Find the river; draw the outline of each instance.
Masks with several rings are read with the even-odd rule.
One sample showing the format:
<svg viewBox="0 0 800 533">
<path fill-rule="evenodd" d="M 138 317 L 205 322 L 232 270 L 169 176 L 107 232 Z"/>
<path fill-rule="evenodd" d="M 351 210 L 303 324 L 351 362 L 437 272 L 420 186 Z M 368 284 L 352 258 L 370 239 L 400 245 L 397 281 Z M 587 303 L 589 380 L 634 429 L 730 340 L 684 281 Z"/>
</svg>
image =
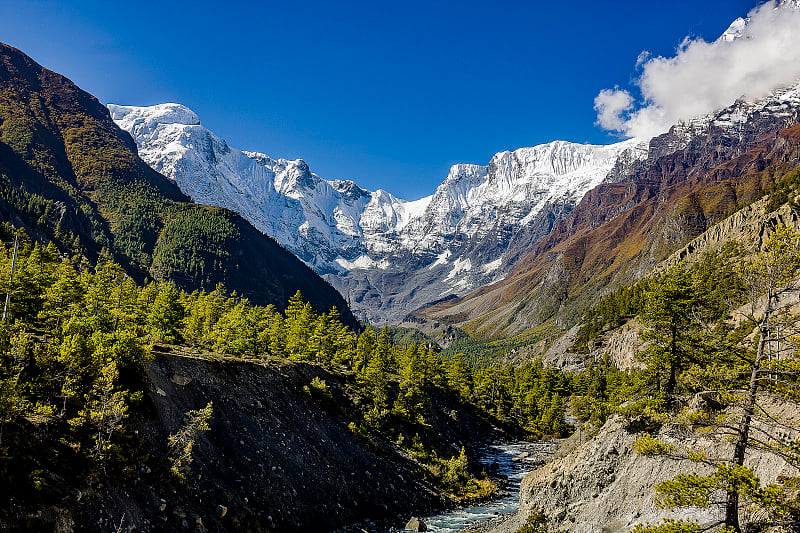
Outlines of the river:
<svg viewBox="0 0 800 533">
<path fill-rule="evenodd" d="M 496 474 L 508 481 L 502 485 L 500 496 L 493 501 L 480 505 L 452 510 L 447 512 L 422 518 L 429 532 L 442 533 L 455 533 L 467 528 L 471 525 L 497 516 L 516 512 L 519 504 L 519 487 L 524 476 L 533 469 L 541 465 L 544 460 L 549 457 L 556 445 L 552 440 L 544 442 L 522 442 L 492 445 L 483 450 L 478 458 L 480 462 L 488 466 L 497 463 Z M 400 524 L 399 531 L 404 528 Z"/>
</svg>

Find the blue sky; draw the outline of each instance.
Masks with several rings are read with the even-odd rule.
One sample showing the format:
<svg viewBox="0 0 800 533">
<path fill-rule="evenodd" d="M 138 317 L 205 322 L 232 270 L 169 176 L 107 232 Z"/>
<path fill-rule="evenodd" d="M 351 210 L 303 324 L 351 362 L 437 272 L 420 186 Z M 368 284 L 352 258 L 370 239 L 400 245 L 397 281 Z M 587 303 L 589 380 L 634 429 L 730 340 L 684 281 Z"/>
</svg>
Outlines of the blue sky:
<svg viewBox="0 0 800 533">
<path fill-rule="evenodd" d="M 105 103 L 148 105 L 165 102 L 181 102 L 197 112 L 204 124 L 236 148 L 261 151 L 275 157 L 302 158 L 324 178 L 349 178 L 369 189 L 382 188 L 409 200 L 430 194 L 446 175 L 450 165 L 459 162 L 486 164 L 494 153 L 558 139 L 597 143 L 613 142 L 615 138 L 595 125 L 594 99 L 602 89 L 617 87 L 630 90 L 640 52 L 670 56 L 686 35 L 713 40 L 738 16 L 744 16 L 757 2 L 725 0 L 655 2 L 472 2 L 405 1 L 401 2 L 167 2 L 64 2 L 3 0 L 0 4 L 0 40 L 24 51 L 44 66 L 64 74 Z"/>
</svg>

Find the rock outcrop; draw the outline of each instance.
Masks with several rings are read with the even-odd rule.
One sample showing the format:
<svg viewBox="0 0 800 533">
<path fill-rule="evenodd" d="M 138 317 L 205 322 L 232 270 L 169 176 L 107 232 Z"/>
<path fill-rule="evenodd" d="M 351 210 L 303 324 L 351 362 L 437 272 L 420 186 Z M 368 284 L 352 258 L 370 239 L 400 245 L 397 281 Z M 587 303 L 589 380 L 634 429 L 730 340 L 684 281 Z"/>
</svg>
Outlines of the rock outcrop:
<svg viewBox="0 0 800 533">
<path fill-rule="evenodd" d="M 658 457 L 650 458 L 635 454 L 633 444 L 640 432 L 654 429 L 618 416 L 611 419 L 590 439 L 585 432 L 578 432 L 565 443 L 562 456 L 527 475 L 523 481 L 520 492 L 520 506 L 518 514 L 494 529 L 495 533 L 514 533 L 534 510 L 543 509 L 553 530 L 574 533 L 629 532 L 638 524 L 656 523 L 666 518 L 681 518 L 707 524 L 720 518 L 720 508 L 669 510 L 656 507 L 654 484 L 674 478 L 677 474 L 692 472 L 704 473 L 706 467 L 690 461 Z M 680 447 L 687 447 L 706 452 L 710 458 L 731 450 L 732 444 L 691 433 L 681 426 L 666 424 L 656 431 L 657 438 Z M 800 472 L 775 455 L 754 451 L 746 458 L 746 465 L 752 467 L 763 483 L 775 482 L 781 476 L 799 476 Z M 800 420 L 800 410 L 795 406 L 776 401 L 768 406 L 796 423 Z"/>
<path fill-rule="evenodd" d="M 621 326 L 604 332 L 592 342 L 585 353 L 579 353 L 572 350 L 581 324 L 574 326 L 557 339 L 542 353 L 537 353 L 529 347 L 524 347 L 517 349 L 517 357 L 522 360 L 540 358 L 546 366 L 572 372 L 583 370 L 590 361 L 599 361 L 608 356 L 615 366 L 621 369 L 630 369 L 635 365 L 634 356 L 646 347 L 640 336 L 642 325 L 637 319 L 631 319 Z"/>
</svg>

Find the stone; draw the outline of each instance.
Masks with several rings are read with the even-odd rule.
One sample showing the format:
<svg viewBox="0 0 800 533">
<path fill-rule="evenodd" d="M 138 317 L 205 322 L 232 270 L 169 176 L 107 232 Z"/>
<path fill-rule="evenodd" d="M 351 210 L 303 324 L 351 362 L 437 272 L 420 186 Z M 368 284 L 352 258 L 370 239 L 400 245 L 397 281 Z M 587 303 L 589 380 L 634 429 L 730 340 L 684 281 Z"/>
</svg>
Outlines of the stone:
<svg viewBox="0 0 800 533">
<path fill-rule="evenodd" d="M 171 381 L 176 384 L 180 386 L 184 386 L 188 384 L 192 381 L 192 379 L 187 377 L 176 374 L 173 374 Z"/>
<path fill-rule="evenodd" d="M 405 526 L 405 531 L 414 531 L 423 532 L 427 531 L 427 527 L 425 523 L 420 519 L 416 517 L 412 517 Z"/>
</svg>

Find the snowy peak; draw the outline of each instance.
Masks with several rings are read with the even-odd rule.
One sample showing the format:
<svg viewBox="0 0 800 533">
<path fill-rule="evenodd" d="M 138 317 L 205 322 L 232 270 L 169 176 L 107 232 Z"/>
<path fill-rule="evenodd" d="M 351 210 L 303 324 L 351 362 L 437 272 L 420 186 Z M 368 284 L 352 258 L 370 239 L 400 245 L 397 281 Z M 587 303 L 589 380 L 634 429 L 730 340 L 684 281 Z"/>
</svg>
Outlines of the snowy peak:
<svg viewBox="0 0 800 533">
<path fill-rule="evenodd" d="M 159 126 L 165 126 L 173 124 L 192 126 L 200 126 L 200 118 L 188 108 L 180 104 L 172 103 L 166 103 L 147 107 L 139 107 L 110 104 L 108 106 L 112 119 L 123 129 L 137 136 L 146 135 L 152 135 Z"/>
<path fill-rule="evenodd" d="M 679 122 L 670 128 L 668 133 L 653 138 L 650 143 L 650 158 L 654 159 L 675 151 L 684 149 L 695 139 L 704 137 L 711 128 L 719 130 L 723 136 L 728 136 L 731 142 L 738 142 L 749 132 L 753 130 L 752 124 L 764 122 L 774 123 L 774 127 L 789 127 L 796 119 L 797 108 L 800 107 L 800 82 L 791 86 L 775 90 L 765 97 L 752 100 L 739 99 L 730 106 L 686 121 Z"/>
<path fill-rule="evenodd" d="M 204 127 L 196 114 L 178 103 L 144 107 L 109 105 L 112 118 L 135 139 L 142 159 L 172 180 L 196 202 L 235 210 L 333 282 L 368 319 L 385 320 L 390 311 L 397 319 L 419 306 L 452 293 L 463 294 L 504 275 L 503 258 L 509 243 L 519 231 L 541 219 L 549 222 L 572 208 L 588 190 L 605 180 L 626 153 L 631 161 L 645 158 L 648 150 L 633 140 L 606 146 L 585 145 L 561 141 L 496 154 L 487 165 L 455 164 L 433 195 L 409 202 L 383 190 L 367 191 L 350 180 L 326 180 L 313 173 L 305 161 L 274 158 L 261 152 L 241 151 L 230 147 L 227 142 Z M 377 272 L 386 272 L 387 279 L 372 281 Z M 557 214 L 547 215 L 555 205 Z M 426 272 L 421 278 L 415 271 Z"/>
<path fill-rule="evenodd" d="M 260 230 L 273 237 L 319 272 L 341 271 L 343 263 L 349 265 L 371 248 L 387 248 L 386 236 L 407 224 L 420 210 L 420 202 L 407 202 L 383 191 L 369 192 L 346 180 L 327 181 L 314 174 L 304 160 L 275 159 L 263 153 L 233 149 L 222 139 L 204 127 L 195 113 L 181 104 L 164 104 L 146 107 L 111 105 L 109 109 L 116 123 L 131 134 L 138 146 L 140 156 L 152 167 L 173 180 L 196 202 L 224 207 L 240 212 Z"/>
<path fill-rule="evenodd" d="M 601 160 L 608 159 L 609 153 L 613 158 L 619 150 L 616 144 L 609 147 L 596 145 L 580 144 L 564 141 L 556 141 L 529 148 L 521 148 L 513 152 L 502 152 L 493 157 L 492 164 L 500 160 L 516 160 L 524 167 L 530 176 L 537 175 L 563 176 L 585 167 L 590 166 L 604 166 L 610 162 Z"/>
<path fill-rule="evenodd" d="M 739 16 L 718 39 L 719 41 L 730 42 L 741 38 L 744 32 L 746 26 L 749 21 L 750 20 Z"/>
<path fill-rule="evenodd" d="M 733 22 L 728 28 L 718 39 L 718 41 L 731 42 L 743 37 L 746 29 L 751 20 L 749 17 L 740 17 L 733 21 Z M 789 9 L 800 10 L 800 0 L 780 0 L 777 4 L 776 9 Z"/>
<path fill-rule="evenodd" d="M 447 178 L 438 188 L 432 199 L 429 211 L 440 210 L 440 218 L 445 218 L 443 210 L 447 210 L 447 219 L 462 221 L 456 216 L 458 211 L 467 211 L 489 205 L 504 206 L 513 203 L 531 203 L 527 216 L 534 214 L 549 200 L 559 199 L 577 201 L 590 189 L 603 182 L 622 152 L 644 144 L 634 140 L 630 140 L 606 146 L 582 144 L 560 141 L 496 154 L 487 166 L 469 165 L 453 165 Z M 644 158 L 647 153 L 640 150 L 635 157 Z"/>
</svg>

